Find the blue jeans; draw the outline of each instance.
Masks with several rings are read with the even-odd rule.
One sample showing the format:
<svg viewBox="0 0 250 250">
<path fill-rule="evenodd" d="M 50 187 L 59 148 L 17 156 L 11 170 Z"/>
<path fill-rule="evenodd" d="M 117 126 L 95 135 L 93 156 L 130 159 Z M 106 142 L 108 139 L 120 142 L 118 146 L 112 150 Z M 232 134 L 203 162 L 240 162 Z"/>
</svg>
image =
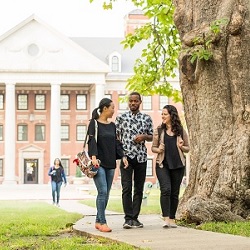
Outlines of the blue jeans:
<svg viewBox="0 0 250 250">
<path fill-rule="evenodd" d="M 96 176 L 94 176 L 94 182 L 96 186 L 98 194 L 97 193 L 96 204 L 97 211 L 96 222 L 103 224 L 106 224 L 106 221 L 105 212 L 109 197 L 110 190 L 113 182 L 114 175 L 115 169 L 110 169 L 104 168 L 100 166 L 100 167 Z"/>
<path fill-rule="evenodd" d="M 53 203 L 57 203 L 58 205 L 60 198 L 60 192 L 62 184 L 62 181 L 57 183 L 58 182 L 52 181 L 51 183 L 52 189 L 52 193 Z"/>
</svg>

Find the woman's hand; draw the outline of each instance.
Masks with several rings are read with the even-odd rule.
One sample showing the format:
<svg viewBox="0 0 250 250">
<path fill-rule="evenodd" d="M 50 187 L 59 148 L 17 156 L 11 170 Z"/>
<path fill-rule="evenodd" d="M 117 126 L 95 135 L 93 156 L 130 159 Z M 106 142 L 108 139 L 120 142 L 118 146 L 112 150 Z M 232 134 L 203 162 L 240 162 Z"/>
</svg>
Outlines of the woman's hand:
<svg viewBox="0 0 250 250">
<path fill-rule="evenodd" d="M 159 149 L 159 153 L 162 153 L 165 149 L 165 144 L 161 143 L 160 142 Z"/>
<path fill-rule="evenodd" d="M 92 156 L 92 160 L 91 160 L 93 165 L 95 166 L 99 166 L 100 162 L 97 158 L 96 160 L 96 156 Z"/>
<path fill-rule="evenodd" d="M 182 150 L 182 146 L 184 145 L 184 141 L 181 139 L 179 139 L 177 144 L 180 149 Z"/>
</svg>

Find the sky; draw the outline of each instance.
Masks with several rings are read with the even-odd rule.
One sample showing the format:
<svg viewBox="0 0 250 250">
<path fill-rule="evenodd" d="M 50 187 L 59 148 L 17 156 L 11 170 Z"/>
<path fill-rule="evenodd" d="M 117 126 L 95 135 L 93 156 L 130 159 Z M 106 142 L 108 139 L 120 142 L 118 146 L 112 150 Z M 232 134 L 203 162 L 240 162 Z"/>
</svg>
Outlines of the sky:
<svg viewBox="0 0 250 250">
<path fill-rule="evenodd" d="M 104 0 L 95 0 L 91 3 L 87 0 L 0 0 L 0 35 L 1 35 L 15 26 L 33 14 L 37 15 L 41 19 L 46 23 L 65 35 L 69 37 L 75 37 L 79 36 L 84 37 L 124 37 L 124 16 L 136 8 L 130 1 L 123 0 L 119 0 L 113 4 L 113 10 L 104 10 L 102 6 Z"/>
</svg>

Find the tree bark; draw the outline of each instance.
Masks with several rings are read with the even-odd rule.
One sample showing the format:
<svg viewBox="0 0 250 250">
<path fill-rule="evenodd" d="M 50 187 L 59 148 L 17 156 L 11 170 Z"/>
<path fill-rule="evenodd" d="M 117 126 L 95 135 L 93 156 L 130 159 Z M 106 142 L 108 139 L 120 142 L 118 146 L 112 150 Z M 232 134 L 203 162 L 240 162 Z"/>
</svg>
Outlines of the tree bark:
<svg viewBox="0 0 250 250">
<path fill-rule="evenodd" d="M 190 222 L 201 223 L 205 221 L 228 221 L 243 220 L 250 217 L 250 17 L 249 13 L 250 5 L 250 0 L 174 0 L 175 8 L 176 6 L 174 21 L 179 31 L 183 49 L 179 57 L 181 89 L 183 95 L 185 115 L 191 144 L 191 165 L 189 183 L 179 204 L 177 214 L 180 219 L 185 219 Z M 193 39 L 208 33 L 211 21 L 227 18 L 228 22 L 225 28 L 220 30 L 219 34 L 212 42 L 213 57 L 210 61 L 197 60 L 193 65 L 190 61 L 190 50 L 195 49 L 198 45 L 194 45 Z"/>
</svg>

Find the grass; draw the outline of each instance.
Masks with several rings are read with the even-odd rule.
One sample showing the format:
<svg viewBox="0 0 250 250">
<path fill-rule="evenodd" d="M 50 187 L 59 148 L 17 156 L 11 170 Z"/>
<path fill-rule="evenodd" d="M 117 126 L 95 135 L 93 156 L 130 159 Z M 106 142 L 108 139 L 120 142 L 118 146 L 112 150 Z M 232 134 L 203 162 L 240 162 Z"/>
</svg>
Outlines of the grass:
<svg viewBox="0 0 250 250">
<path fill-rule="evenodd" d="M 197 229 L 198 229 L 215 232 L 230 234 L 243 236 L 248 237 L 250 237 L 250 221 L 245 221 L 247 222 L 213 222 L 205 223 L 197 227 Z"/>
<path fill-rule="evenodd" d="M 155 189 L 151 190 L 151 192 L 146 202 L 144 199 L 142 205 L 141 210 L 141 214 L 159 214 L 161 213 L 159 199 L 159 190 Z M 120 189 L 112 189 L 110 193 L 110 198 L 108 203 L 107 210 L 123 213 L 122 203 L 121 196 L 122 194 Z M 80 202 L 83 204 L 88 205 L 94 207 L 95 207 L 95 199 L 86 199 Z M 96 190 L 91 190 L 90 195 L 96 196 L 97 194 Z"/>
<path fill-rule="evenodd" d="M 235 235 L 245 236 L 246 237 L 250 237 L 250 221 L 243 222 L 211 222 L 202 224 L 198 226 L 194 225 L 188 225 L 184 222 L 180 222 L 182 226 L 192 227 L 197 229 L 215 232 L 224 233 Z M 148 197 L 146 204 L 143 201 L 141 209 L 141 214 L 161 214 L 160 203 L 160 197 L 159 199 L 160 191 L 157 189 L 152 189 Z M 110 195 L 109 204 L 108 202 L 107 210 L 123 213 L 121 197 L 121 190 L 112 189 Z M 95 207 L 95 200 L 91 199 L 92 200 L 87 200 L 81 201 L 82 203 L 90 206 Z M 91 195 L 96 196 L 97 192 L 95 190 L 91 190 Z M 184 187 L 180 191 L 180 196 L 184 193 Z"/>
<path fill-rule="evenodd" d="M 71 226 L 77 221 L 82 218 L 82 215 L 77 213 L 69 213 L 43 202 L 33 201 L 0 201 L 0 220 L 1 224 L 0 231 L 0 250 L 57 250 L 55 249 L 69 250 L 93 249 L 98 250 L 131 250 L 135 247 L 101 238 L 95 238 L 80 236 L 74 233 Z M 250 237 L 250 221 L 246 222 L 221 222 L 205 223 L 196 227 L 198 229 L 244 236 Z M 159 190 L 153 189 L 148 198 L 147 205 L 142 205 L 141 214 L 160 214 L 159 194 Z M 108 209 L 113 211 L 122 212 L 121 195 L 121 190 L 112 190 L 109 202 Z M 83 201 L 84 204 L 95 206 L 95 199 Z M 96 190 L 90 194 L 96 195 Z"/>
<path fill-rule="evenodd" d="M 26 201 L 0 201 L 0 219 L 1 223 L 0 232 L 0 250 L 27 250 L 25 249 L 33 250 L 50 250 L 61 249 L 66 250 L 85 249 L 120 250 L 135 249 L 127 244 L 122 244 L 103 239 L 99 239 L 80 236 L 76 234 L 72 231 L 72 225 L 78 220 L 82 218 L 82 215 L 75 213 L 69 213 L 43 202 Z"/>
</svg>

